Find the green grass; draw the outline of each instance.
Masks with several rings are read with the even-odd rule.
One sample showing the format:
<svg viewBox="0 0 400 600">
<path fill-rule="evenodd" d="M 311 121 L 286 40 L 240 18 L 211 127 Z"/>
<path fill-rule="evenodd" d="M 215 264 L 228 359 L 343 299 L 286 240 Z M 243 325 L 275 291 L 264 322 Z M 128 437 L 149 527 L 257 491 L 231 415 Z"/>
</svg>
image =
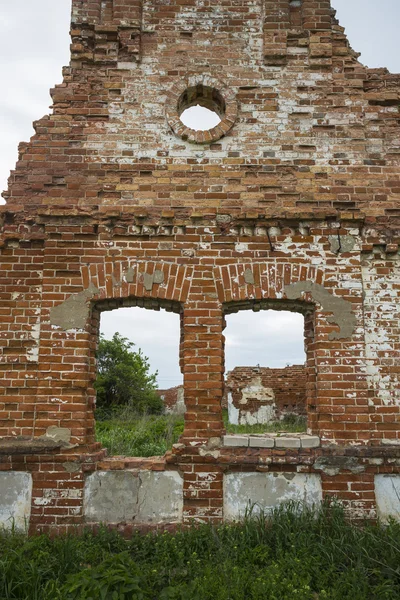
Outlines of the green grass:
<svg viewBox="0 0 400 600">
<path fill-rule="evenodd" d="M 301 433 L 306 431 L 307 427 L 307 423 L 306 418 L 292 414 L 285 416 L 282 420 L 268 424 L 244 425 L 234 425 L 229 423 L 228 418 L 228 411 L 224 408 L 223 413 L 224 423 L 227 433 L 234 434 L 253 434 L 276 433 Z"/>
<path fill-rule="evenodd" d="M 249 517 L 241 524 L 215 527 L 204 525 L 174 534 L 167 533 L 143 535 L 136 533 L 131 540 L 124 540 L 116 533 L 101 529 L 97 535 L 88 532 L 80 537 L 60 537 L 52 539 L 42 536 L 28 539 L 20 535 L 0 533 L 0 600 L 237 600 L 398 600 L 400 596 L 400 523 L 391 522 L 388 526 L 369 524 L 356 526 L 347 521 L 340 507 L 324 505 L 318 513 L 307 509 L 300 513 L 298 505 L 290 505 L 274 512 L 268 519 L 263 515 L 253 519 Z"/>
<path fill-rule="evenodd" d="M 164 455 L 166 451 L 171 449 L 173 444 L 177 442 L 184 429 L 184 417 L 172 415 L 139 415 L 129 408 L 124 408 L 111 411 L 96 410 L 96 438 L 109 452 L 110 457 L 120 455 L 134 457 L 146 457 Z M 306 420 L 302 417 L 290 415 L 281 421 L 268 425 L 257 425 L 249 426 L 228 424 L 228 411 L 224 410 L 224 423 L 228 433 L 277 433 L 282 432 L 289 433 L 302 432 L 306 430 Z"/>
<path fill-rule="evenodd" d="M 171 449 L 173 444 L 177 442 L 184 429 L 184 418 L 171 415 L 139 415 L 128 408 L 107 414 L 103 411 L 96 411 L 96 438 L 103 446 L 107 448 L 111 456 L 121 455 L 133 457 L 137 456 L 144 457 L 163 455 L 167 450 Z"/>
</svg>

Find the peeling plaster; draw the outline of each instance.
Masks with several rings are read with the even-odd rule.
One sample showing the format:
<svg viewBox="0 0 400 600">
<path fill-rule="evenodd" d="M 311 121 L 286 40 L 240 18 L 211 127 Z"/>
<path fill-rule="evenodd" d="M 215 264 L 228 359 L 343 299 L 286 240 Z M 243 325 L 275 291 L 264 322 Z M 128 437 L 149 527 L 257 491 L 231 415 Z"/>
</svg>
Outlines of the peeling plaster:
<svg viewBox="0 0 400 600">
<path fill-rule="evenodd" d="M 393 518 L 400 520 L 400 475 L 390 475 L 380 474 L 375 476 L 375 494 L 376 498 L 378 515 L 381 519 L 386 520 Z"/>
<path fill-rule="evenodd" d="M 132 283 L 134 282 L 135 274 L 135 269 L 132 267 L 130 267 L 125 274 L 124 277 L 127 283 Z"/>
<path fill-rule="evenodd" d="M 333 332 L 329 334 L 329 340 L 350 338 L 354 333 L 356 326 L 356 317 L 352 310 L 352 304 L 342 298 L 334 296 L 322 286 L 308 281 L 302 281 L 285 287 L 285 292 L 288 299 L 300 299 L 302 292 L 310 293 L 315 301 L 321 304 L 324 311 L 333 313 L 333 316 L 327 318 L 328 322 L 336 324 L 340 327 L 340 332 Z"/>
<path fill-rule="evenodd" d="M 99 291 L 92 282 L 89 287 L 84 291 L 69 297 L 66 301 L 59 305 L 52 308 L 50 312 L 50 321 L 51 325 L 59 327 L 66 331 L 72 329 L 85 329 L 90 310 L 88 302 L 94 296 L 99 293 Z"/>
<path fill-rule="evenodd" d="M 39 437 L 39 439 L 44 439 L 44 440 L 48 439 L 52 440 L 56 442 L 61 442 L 67 446 L 70 446 L 71 434 L 71 430 L 67 428 L 63 428 L 55 426 L 51 426 L 47 428 L 45 435 Z"/>
<path fill-rule="evenodd" d="M 152 274 L 145 273 L 143 278 L 146 291 L 152 291 L 153 285 L 156 284 L 162 284 L 164 281 L 164 274 L 161 270 L 157 270 Z"/>
<path fill-rule="evenodd" d="M 270 511 L 281 504 L 290 501 L 301 502 L 309 506 L 318 505 L 322 499 L 321 477 L 315 474 L 283 473 L 229 473 L 224 476 L 224 515 L 227 520 L 237 520 L 243 518 L 247 510 L 251 509 L 253 514 L 262 511 Z"/>
<path fill-rule="evenodd" d="M 246 284 L 254 285 L 255 283 L 254 275 L 251 269 L 247 268 L 244 273 L 244 277 Z"/>
<path fill-rule="evenodd" d="M 0 527 L 25 531 L 29 526 L 31 506 L 32 489 L 33 485 L 31 473 L 15 472 L 2 472 L 0 475 Z"/>
</svg>

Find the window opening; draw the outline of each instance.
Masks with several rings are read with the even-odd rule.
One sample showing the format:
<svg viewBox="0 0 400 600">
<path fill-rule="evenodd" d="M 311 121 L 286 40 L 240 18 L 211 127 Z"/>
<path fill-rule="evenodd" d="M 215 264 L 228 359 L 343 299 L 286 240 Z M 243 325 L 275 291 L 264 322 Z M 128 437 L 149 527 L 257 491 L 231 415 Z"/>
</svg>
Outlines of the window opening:
<svg viewBox="0 0 400 600">
<path fill-rule="evenodd" d="M 225 102 L 221 94 L 214 88 L 200 84 L 185 89 L 178 102 L 178 113 L 183 124 L 187 127 L 196 131 L 206 131 L 212 129 L 220 123 L 224 117 L 225 113 Z"/>
<path fill-rule="evenodd" d="M 132 457 L 137 456 L 145 457 L 162 455 L 176 443 L 184 428 L 184 414 L 185 410 L 182 379 L 179 365 L 180 332 L 179 315 L 162 310 L 157 311 L 134 307 L 100 312 L 99 340 L 97 354 L 97 375 L 94 385 L 96 393 L 96 440 L 108 449 L 109 456 L 123 455 Z"/>
<path fill-rule="evenodd" d="M 262 310 L 257 313 L 243 310 L 226 316 L 225 343 L 225 391 L 223 404 L 224 420 L 227 433 L 296 433 L 305 432 L 307 428 L 307 384 L 305 318 L 301 313 L 276 310 Z"/>
</svg>

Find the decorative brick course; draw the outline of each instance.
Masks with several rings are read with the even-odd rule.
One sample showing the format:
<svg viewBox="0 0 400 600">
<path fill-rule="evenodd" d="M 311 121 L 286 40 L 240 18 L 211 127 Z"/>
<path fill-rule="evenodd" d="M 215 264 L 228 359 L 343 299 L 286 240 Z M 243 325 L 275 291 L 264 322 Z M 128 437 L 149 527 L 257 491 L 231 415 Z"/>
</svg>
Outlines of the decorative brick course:
<svg viewBox="0 0 400 600">
<path fill-rule="evenodd" d="M 175 3 L 164 0 L 73 0 L 71 62 L 64 70 L 64 82 L 52 90 L 53 114 L 34 122 L 35 134 L 29 143 L 22 143 L 0 216 L 0 438 L 21 442 L 20 452 L 0 455 L 0 470 L 30 472 L 33 478 L 31 529 L 62 531 L 83 525 L 82 502 L 85 473 L 108 468 L 126 468 L 128 459 L 110 461 L 94 439 L 93 420 L 95 361 L 100 311 L 131 304 L 178 311 L 182 325 L 181 359 L 186 400 L 185 431 L 179 445 L 163 459 L 155 459 L 150 468 L 179 469 L 184 479 L 183 519 L 216 520 L 223 518 L 223 474 L 239 471 L 320 472 L 323 492 L 340 496 L 355 515 L 375 516 L 374 476 L 399 473 L 400 432 L 399 337 L 400 225 L 399 120 L 400 76 L 360 65 L 333 13 L 329 0 L 302 1 L 184 0 Z M 238 310 L 272 308 L 304 312 L 307 338 L 307 411 L 309 432 L 321 438 L 320 448 L 226 448 L 221 446 L 225 315 Z M 165 114 L 170 92 L 207 76 L 219 81 L 237 107 L 237 117 L 220 139 L 187 141 L 173 132 Z M 26 440 L 60 440 L 60 449 L 27 447 Z"/>
</svg>

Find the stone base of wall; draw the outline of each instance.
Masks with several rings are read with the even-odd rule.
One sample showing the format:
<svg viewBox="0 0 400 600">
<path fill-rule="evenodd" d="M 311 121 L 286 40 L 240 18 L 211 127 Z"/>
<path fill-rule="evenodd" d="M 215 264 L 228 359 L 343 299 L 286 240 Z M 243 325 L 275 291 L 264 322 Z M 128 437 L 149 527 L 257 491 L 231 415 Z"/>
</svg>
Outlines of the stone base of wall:
<svg viewBox="0 0 400 600">
<path fill-rule="evenodd" d="M 0 528 L 29 531 L 46 531 L 60 532 L 55 521 L 38 530 L 31 526 L 31 502 L 36 515 L 38 510 L 45 510 L 57 501 L 60 508 L 52 507 L 56 515 L 63 503 L 75 501 L 75 511 L 83 516 L 70 525 L 69 531 L 80 531 L 82 525 L 95 526 L 102 523 L 129 534 L 133 529 L 164 528 L 172 529 L 180 523 L 189 523 L 187 505 L 188 497 L 195 501 L 198 507 L 204 505 L 205 515 L 210 498 L 221 497 L 223 519 L 227 521 L 239 520 L 249 513 L 256 514 L 262 511 L 268 512 L 288 501 L 296 501 L 301 506 L 318 507 L 325 493 L 339 496 L 353 517 L 379 517 L 384 520 L 391 518 L 400 519 L 400 475 L 384 473 L 371 476 L 364 472 L 356 459 L 337 456 L 315 461 L 314 466 L 319 472 L 297 472 L 292 469 L 263 472 L 253 470 L 241 471 L 230 469 L 220 478 L 211 467 L 205 464 L 184 483 L 180 469 L 154 471 L 145 467 L 127 469 L 124 460 L 111 460 L 104 463 L 108 470 L 98 470 L 84 476 L 83 485 L 83 512 L 78 507 L 82 501 L 77 494 L 73 500 L 66 488 L 57 494 L 44 494 L 40 501 L 32 497 L 32 477 L 30 473 L 20 472 L 0 472 Z M 357 500 L 361 490 L 367 490 L 371 499 L 375 498 L 375 508 Z M 191 479 L 202 482 L 201 490 L 195 490 Z M 141 459 L 124 459 L 139 465 Z M 225 463 L 229 462 L 229 454 L 225 454 Z M 343 492 L 344 486 L 351 491 Z"/>
</svg>

